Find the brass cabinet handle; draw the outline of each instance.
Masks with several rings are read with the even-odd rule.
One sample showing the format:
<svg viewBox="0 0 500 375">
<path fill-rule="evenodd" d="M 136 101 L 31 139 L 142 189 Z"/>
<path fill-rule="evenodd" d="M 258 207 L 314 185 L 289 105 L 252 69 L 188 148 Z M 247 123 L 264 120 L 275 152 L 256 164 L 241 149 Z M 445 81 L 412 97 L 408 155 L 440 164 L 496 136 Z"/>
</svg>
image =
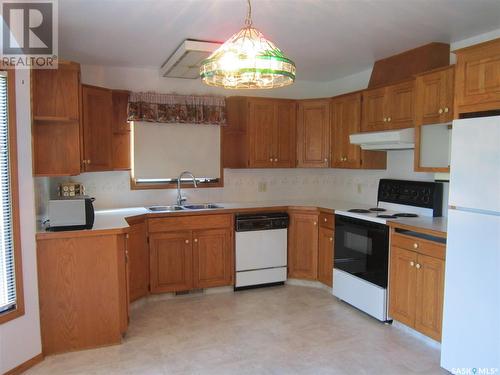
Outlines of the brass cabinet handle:
<svg viewBox="0 0 500 375">
<path fill-rule="evenodd" d="M 197 237 L 196 239 L 195 237 L 194 242 L 197 243 L 198 241 Z"/>
<path fill-rule="evenodd" d="M 447 107 L 444 108 L 444 113 L 448 113 L 449 112 L 449 108 Z"/>
<path fill-rule="evenodd" d="M 315 221 L 313 222 L 314 226 L 317 226 L 317 222 Z"/>
<path fill-rule="evenodd" d="M 275 157 L 274 162 L 278 162 L 278 158 L 276 158 Z"/>
<path fill-rule="evenodd" d="M 324 222 L 327 222 L 328 221 L 327 218 L 324 218 Z"/>
<path fill-rule="evenodd" d="M 328 162 L 328 158 L 326 158 L 325 157 L 324 162 Z"/>
<path fill-rule="evenodd" d="M 442 114 L 444 111 L 441 107 L 438 111 L 439 114 Z"/>
<path fill-rule="evenodd" d="M 387 122 L 387 118 L 385 116 L 383 119 L 383 122 Z"/>
<path fill-rule="evenodd" d="M 333 242 L 333 237 L 330 237 L 329 240 L 331 242 Z"/>
<path fill-rule="evenodd" d="M 391 122 L 391 117 L 388 117 L 387 120 L 389 122 Z"/>
<path fill-rule="evenodd" d="M 418 249 L 419 246 L 418 243 L 414 243 L 413 245 L 414 249 Z"/>
<path fill-rule="evenodd" d="M 269 161 L 272 162 L 273 162 L 273 158 L 270 158 Z"/>
<path fill-rule="evenodd" d="M 418 269 L 422 268 L 421 267 L 421 265 L 417 263 L 415 267 Z"/>
<path fill-rule="evenodd" d="M 415 264 L 414 261 L 410 261 L 410 265 L 412 268 Z"/>
<path fill-rule="evenodd" d="M 187 238 L 185 241 L 186 244 L 189 244 L 189 240 Z"/>
</svg>

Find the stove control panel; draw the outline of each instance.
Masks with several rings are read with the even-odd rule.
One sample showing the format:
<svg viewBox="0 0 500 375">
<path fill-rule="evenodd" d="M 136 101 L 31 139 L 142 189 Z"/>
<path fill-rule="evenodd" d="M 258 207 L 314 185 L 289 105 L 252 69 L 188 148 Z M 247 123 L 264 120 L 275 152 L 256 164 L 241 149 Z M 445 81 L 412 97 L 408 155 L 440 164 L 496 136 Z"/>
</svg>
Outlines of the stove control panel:
<svg viewBox="0 0 500 375">
<path fill-rule="evenodd" d="M 421 181 L 409 181 L 403 180 L 381 179 L 379 183 L 378 196 L 378 201 L 427 208 L 433 209 L 434 213 L 434 216 L 442 216 L 443 187 L 441 183 Z"/>
</svg>

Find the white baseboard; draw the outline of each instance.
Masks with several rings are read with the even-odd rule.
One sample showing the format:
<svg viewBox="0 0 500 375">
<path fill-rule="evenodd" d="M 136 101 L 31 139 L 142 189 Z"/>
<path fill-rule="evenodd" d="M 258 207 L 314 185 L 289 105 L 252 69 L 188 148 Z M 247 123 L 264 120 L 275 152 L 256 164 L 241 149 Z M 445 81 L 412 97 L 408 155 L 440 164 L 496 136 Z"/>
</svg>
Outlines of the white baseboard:
<svg viewBox="0 0 500 375">
<path fill-rule="evenodd" d="M 441 348 L 441 343 L 440 343 L 429 337 L 398 321 L 393 320 L 392 326 L 397 329 L 399 329 L 409 334 L 428 345 L 429 346 L 440 350 Z"/>
</svg>

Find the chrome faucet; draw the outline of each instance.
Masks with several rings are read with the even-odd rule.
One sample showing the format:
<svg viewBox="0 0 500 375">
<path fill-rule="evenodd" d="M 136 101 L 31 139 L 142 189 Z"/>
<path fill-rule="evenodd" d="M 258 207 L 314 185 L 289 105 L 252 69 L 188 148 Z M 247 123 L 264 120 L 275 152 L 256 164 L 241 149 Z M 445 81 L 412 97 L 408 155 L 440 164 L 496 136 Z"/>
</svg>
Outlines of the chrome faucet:
<svg viewBox="0 0 500 375">
<path fill-rule="evenodd" d="M 197 184 L 195 176 L 190 172 L 188 171 L 183 171 L 179 176 L 177 180 L 177 205 L 182 205 L 186 200 L 186 198 L 182 197 L 181 188 L 181 180 L 184 175 L 187 175 L 191 177 L 195 188 L 197 187 Z"/>
</svg>

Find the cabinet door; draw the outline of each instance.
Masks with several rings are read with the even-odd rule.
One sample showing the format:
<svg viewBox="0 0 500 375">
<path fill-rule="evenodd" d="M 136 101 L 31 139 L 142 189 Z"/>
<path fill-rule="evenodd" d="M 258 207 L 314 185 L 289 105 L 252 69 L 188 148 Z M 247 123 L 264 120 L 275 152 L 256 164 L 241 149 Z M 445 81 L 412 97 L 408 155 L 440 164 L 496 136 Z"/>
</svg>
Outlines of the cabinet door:
<svg viewBox="0 0 500 375">
<path fill-rule="evenodd" d="M 359 168 L 361 161 L 361 151 L 360 147 L 350 143 L 349 136 L 360 132 L 361 118 L 361 94 L 358 93 L 333 100 L 331 105 L 332 133 L 332 166 L 338 168 Z"/>
<path fill-rule="evenodd" d="M 414 116 L 415 98 L 414 94 L 415 90 L 415 81 L 411 81 L 387 87 L 387 116 L 386 129 L 394 129 L 409 128 L 414 126 Z"/>
<path fill-rule="evenodd" d="M 500 38 L 457 51 L 456 77 L 455 82 L 457 114 L 461 113 L 481 111 L 496 110 L 500 107 Z"/>
<path fill-rule="evenodd" d="M 444 272 L 445 268 L 443 260 L 419 254 L 417 261 L 416 305 L 415 324 L 415 329 L 436 340 L 441 342 L 442 315 L 443 311 L 444 287 Z"/>
<path fill-rule="evenodd" d="M 290 168 L 295 166 L 296 160 L 296 106 L 295 102 L 289 101 L 284 102 L 278 101 L 275 107 L 276 112 L 273 139 L 273 150 L 274 166 L 280 168 Z"/>
<path fill-rule="evenodd" d="M 417 254 L 397 247 L 391 247 L 390 266 L 389 301 L 389 315 L 396 320 L 413 327 L 415 322 L 416 294 L 416 282 L 417 277 L 416 272 Z"/>
<path fill-rule="evenodd" d="M 127 120 L 127 111 L 129 91 L 113 90 L 112 95 L 113 122 L 112 126 L 113 130 L 113 135 L 112 144 L 113 148 L 112 153 L 112 162 L 113 170 L 129 170 L 131 167 L 130 142 L 130 125 Z"/>
<path fill-rule="evenodd" d="M 58 69 L 36 69 L 32 71 L 32 91 L 33 99 L 32 108 L 34 120 L 78 121 L 80 117 L 80 68 L 79 64 L 73 63 L 59 63 Z"/>
<path fill-rule="evenodd" d="M 317 280 L 318 264 L 318 214 L 304 213 L 290 213 L 289 235 L 288 248 L 288 273 L 289 277 L 294 278 L 310 279 Z"/>
<path fill-rule="evenodd" d="M 35 176 L 52 176 L 75 175 L 79 174 L 81 169 L 80 98 L 80 65 L 73 63 L 59 63 L 59 69 L 36 69 L 32 71 L 32 115 L 33 119 L 32 134 L 33 158 L 33 172 Z"/>
<path fill-rule="evenodd" d="M 378 88 L 380 89 L 367 90 L 363 92 L 363 104 L 362 123 L 361 130 L 365 132 L 384 130 L 386 126 L 386 113 L 385 115 L 386 92 L 386 88 Z"/>
<path fill-rule="evenodd" d="M 249 157 L 250 167 L 258 168 L 273 167 L 273 162 L 272 147 L 274 123 L 275 103 L 273 100 L 260 100 L 256 99 L 249 102 L 249 135 L 250 153 Z"/>
<path fill-rule="evenodd" d="M 112 125 L 113 108 L 112 103 L 112 94 L 111 90 L 102 88 L 84 85 L 82 90 L 83 96 L 83 148 L 84 152 L 83 163 L 85 171 L 99 171 L 112 170 L 112 138 L 113 134 Z"/>
<path fill-rule="evenodd" d="M 147 295 L 149 288 L 149 251 L 147 243 L 147 231 L 145 222 L 138 222 L 130 225 L 128 244 L 129 283 L 130 300 L 133 301 Z"/>
<path fill-rule="evenodd" d="M 454 67 L 419 76 L 416 80 L 416 102 L 415 109 L 416 115 L 415 117 L 416 125 L 429 124 L 436 124 L 453 121 L 453 107 Z"/>
<path fill-rule="evenodd" d="M 299 103 L 297 125 L 297 147 L 298 167 L 328 167 L 330 154 L 329 145 L 330 141 L 329 136 L 330 125 L 329 114 L 329 100 L 316 100 L 314 101 L 303 101 Z"/>
<path fill-rule="evenodd" d="M 324 284 L 332 287 L 333 275 L 333 251 L 334 253 L 333 244 L 333 230 L 323 227 L 319 227 L 318 244 L 318 280 Z"/>
<path fill-rule="evenodd" d="M 211 229 L 207 230 L 201 230 L 193 232 L 193 280 L 195 288 L 203 288 L 232 285 L 233 279 L 234 267 L 232 237 L 232 230 L 228 229 Z"/>
<path fill-rule="evenodd" d="M 187 231 L 155 233 L 150 235 L 150 274 L 151 292 L 156 293 L 190 290 L 193 284 L 192 279 L 192 254 L 191 233 Z"/>
</svg>

